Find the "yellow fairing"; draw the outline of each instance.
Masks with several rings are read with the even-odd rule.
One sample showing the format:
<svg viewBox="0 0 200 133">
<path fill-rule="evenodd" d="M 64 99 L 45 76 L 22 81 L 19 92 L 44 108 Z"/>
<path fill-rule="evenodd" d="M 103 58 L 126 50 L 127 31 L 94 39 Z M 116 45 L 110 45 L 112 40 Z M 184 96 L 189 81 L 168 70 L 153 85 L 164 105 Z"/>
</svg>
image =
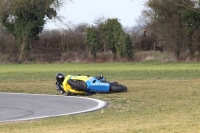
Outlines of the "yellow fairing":
<svg viewBox="0 0 200 133">
<path fill-rule="evenodd" d="M 65 78 L 65 79 L 62 84 L 63 84 L 63 85 L 65 92 L 70 93 L 77 94 L 81 94 L 81 95 L 86 93 L 83 91 L 79 91 L 72 89 L 70 85 L 67 83 L 68 79 L 76 79 L 85 81 L 89 79 L 88 78 L 87 76 L 77 76 L 67 75 Z"/>
</svg>

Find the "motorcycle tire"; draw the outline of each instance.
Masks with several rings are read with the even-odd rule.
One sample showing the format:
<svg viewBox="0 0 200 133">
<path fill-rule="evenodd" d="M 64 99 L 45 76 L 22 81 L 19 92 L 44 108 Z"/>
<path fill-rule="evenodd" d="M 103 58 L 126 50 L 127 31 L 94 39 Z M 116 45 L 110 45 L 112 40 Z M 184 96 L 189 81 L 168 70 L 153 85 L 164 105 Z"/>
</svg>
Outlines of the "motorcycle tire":
<svg viewBox="0 0 200 133">
<path fill-rule="evenodd" d="M 127 91 L 127 87 L 123 85 L 119 84 L 111 84 L 110 89 L 111 92 L 120 92 Z"/>
<path fill-rule="evenodd" d="M 86 91 L 86 87 L 82 85 L 76 81 L 70 79 L 67 81 L 69 85 L 79 91 Z"/>
</svg>

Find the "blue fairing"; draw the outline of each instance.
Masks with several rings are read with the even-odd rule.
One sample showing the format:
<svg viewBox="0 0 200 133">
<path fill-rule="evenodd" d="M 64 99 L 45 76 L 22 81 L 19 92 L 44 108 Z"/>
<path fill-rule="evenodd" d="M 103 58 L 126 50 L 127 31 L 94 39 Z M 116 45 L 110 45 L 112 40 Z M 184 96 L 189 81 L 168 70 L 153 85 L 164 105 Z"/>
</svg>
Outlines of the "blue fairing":
<svg viewBox="0 0 200 133">
<path fill-rule="evenodd" d="M 87 92 L 105 92 L 103 93 L 108 92 L 109 92 L 110 84 L 105 82 L 101 82 L 101 81 L 94 77 L 91 77 L 90 79 L 86 81 L 87 87 Z"/>
</svg>

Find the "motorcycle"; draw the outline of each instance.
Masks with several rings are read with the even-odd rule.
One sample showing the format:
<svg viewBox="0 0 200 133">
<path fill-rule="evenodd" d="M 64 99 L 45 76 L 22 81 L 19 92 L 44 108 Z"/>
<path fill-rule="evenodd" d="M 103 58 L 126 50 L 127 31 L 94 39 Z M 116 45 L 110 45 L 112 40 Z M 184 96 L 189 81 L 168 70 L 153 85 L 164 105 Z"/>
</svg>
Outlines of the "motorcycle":
<svg viewBox="0 0 200 133">
<path fill-rule="evenodd" d="M 106 81 L 106 77 L 105 79 L 102 75 L 100 76 L 94 77 L 78 75 L 67 75 L 62 83 L 57 80 L 56 83 L 56 90 L 65 95 L 71 95 L 75 94 L 80 95 L 87 95 L 99 93 L 110 93 L 115 92 L 115 93 L 127 91 L 127 87 L 118 83 L 119 82 L 110 82 Z"/>
</svg>

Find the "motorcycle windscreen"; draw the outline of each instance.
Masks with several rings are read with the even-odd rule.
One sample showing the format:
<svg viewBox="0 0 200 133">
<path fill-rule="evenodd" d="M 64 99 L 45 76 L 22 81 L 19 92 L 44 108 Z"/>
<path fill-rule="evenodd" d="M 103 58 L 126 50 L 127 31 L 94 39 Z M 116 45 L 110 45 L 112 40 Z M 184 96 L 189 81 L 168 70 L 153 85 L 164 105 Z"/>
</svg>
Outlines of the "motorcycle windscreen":
<svg viewBox="0 0 200 133">
<path fill-rule="evenodd" d="M 98 92 L 109 92 L 110 84 L 105 82 L 100 82 L 98 79 L 94 78 L 90 78 L 87 82 L 86 80 L 87 88 L 89 91 Z"/>
</svg>

